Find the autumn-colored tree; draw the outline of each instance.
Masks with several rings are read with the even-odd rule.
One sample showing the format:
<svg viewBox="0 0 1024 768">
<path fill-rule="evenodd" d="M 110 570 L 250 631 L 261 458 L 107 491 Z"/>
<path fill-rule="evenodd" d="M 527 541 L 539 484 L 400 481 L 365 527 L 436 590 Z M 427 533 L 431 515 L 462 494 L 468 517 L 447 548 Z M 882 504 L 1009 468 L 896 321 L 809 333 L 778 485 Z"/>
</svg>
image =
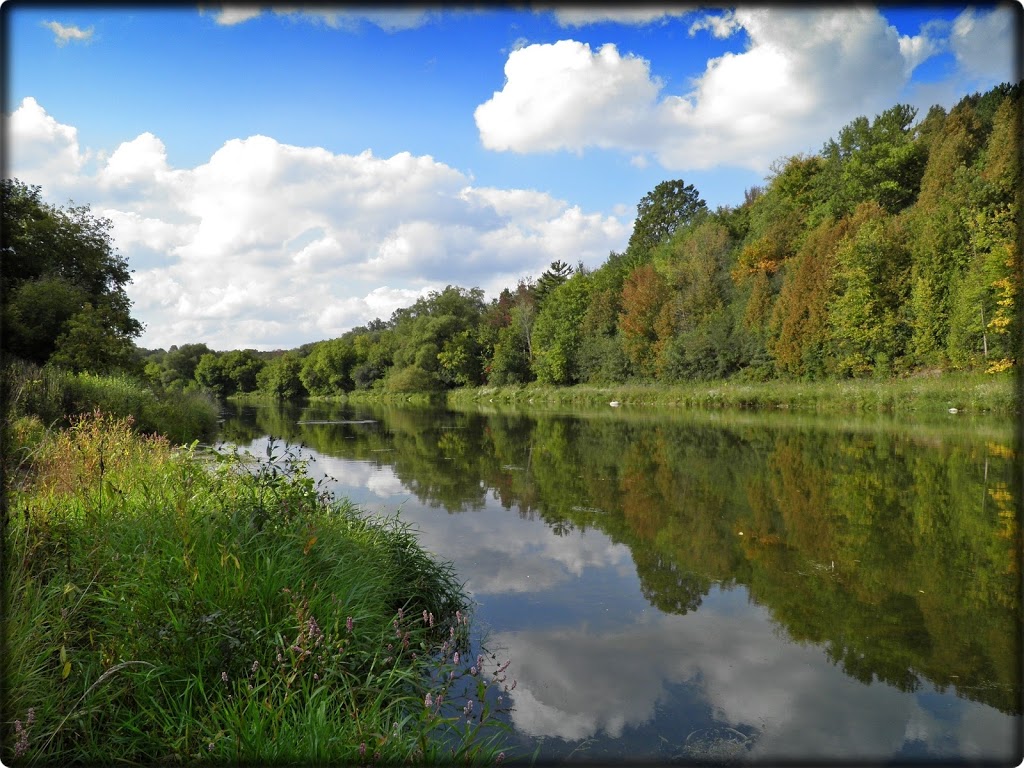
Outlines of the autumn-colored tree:
<svg viewBox="0 0 1024 768">
<path fill-rule="evenodd" d="M 827 306 L 832 294 L 834 282 L 835 251 L 847 230 L 847 222 L 826 219 L 810 232 L 787 271 L 771 320 L 772 334 L 768 346 L 779 370 L 793 376 L 821 376 L 825 371 L 824 355 L 828 332 L 827 319 Z"/>
<path fill-rule="evenodd" d="M 653 378 L 657 369 L 659 335 L 656 325 L 663 308 L 670 296 L 669 286 L 653 265 L 647 264 L 635 269 L 626 277 L 621 294 L 621 308 L 618 324 L 622 338 L 622 345 L 638 375 Z"/>
</svg>

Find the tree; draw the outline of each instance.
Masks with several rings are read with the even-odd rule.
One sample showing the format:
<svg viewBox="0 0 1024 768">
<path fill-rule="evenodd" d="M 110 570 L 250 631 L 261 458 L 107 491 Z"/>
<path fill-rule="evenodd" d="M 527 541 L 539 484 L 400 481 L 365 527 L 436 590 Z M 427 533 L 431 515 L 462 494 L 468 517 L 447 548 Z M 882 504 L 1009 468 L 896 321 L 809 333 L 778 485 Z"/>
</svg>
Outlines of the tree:
<svg viewBox="0 0 1024 768">
<path fill-rule="evenodd" d="M 290 400 L 307 394 L 300 377 L 302 360 L 296 352 L 290 351 L 269 360 L 257 375 L 257 383 L 260 391 L 278 399 Z"/>
<path fill-rule="evenodd" d="M 86 303 L 82 310 L 74 315 L 65 325 L 65 329 L 57 339 L 50 362 L 77 372 L 85 372 L 107 374 L 119 371 L 130 371 L 134 368 L 133 363 L 134 346 L 130 333 L 119 327 L 118 316 L 108 307 L 94 308 L 91 303 Z"/>
<path fill-rule="evenodd" d="M 707 206 L 693 185 L 678 179 L 659 183 L 654 189 L 642 198 L 637 207 L 637 216 L 627 248 L 630 257 L 644 259 L 652 249 L 679 229 L 689 224 L 701 215 L 707 212 Z"/>
<path fill-rule="evenodd" d="M 874 200 L 889 213 L 895 213 L 913 203 L 919 190 L 927 156 L 924 145 L 915 141 L 911 125 L 918 111 L 909 105 L 899 104 L 885 111 L 869 123 L 866 117 L 858 117 L 840 131 L 838 139 L 827 142 L 822 153 L 827 163 L 822 178 L 828 186 L 830 213 L 837 218 L 849 214 L 861 201 Z"/>
<path fill-rule="evenodd" d="M 589 304 L 591 282 L 588 274 L 578 273 L 554 290 L 538 315 L 532 332 L 533 368 L 538 380 L 548 384 L 574 384 L 579 379 L 578 354 L 582 333 L 581 325 Z"/>
<path fill-rule="evenodd" d="M 621 294 L 622 309 L 619 315 L 618 324 L 622 339 L 622 346 L 638 374 L 642 376 L 653 377 L 657 368 L 658 336 L 656 328 L 660 314 L 670 297 L 670 290 L 664 279 L 651 264 L 637 267 L 626 279 Z"/>
<path fill-rule="evenodd" d="M 533 295 L 537 308 L 541 307 L 551 293 L 568 279 L 572 273 L 572 267 L 561 260 L 551 261 L 551 265 L 539 278 L 533 291 Z"/>
<path fill-rule="evenodd" d="M 142 331 L 142 325 L 130 316 L 130 303 L 124 288 L 131 278 L 127 263 L 113 248 L 111 221 L 93 215 L 87 206 L 53 207 L 43 202 L 40 187 L 27 185 L 15 179 L 4 179 L 0 188 L 0 299 L 3 305 L 2 351 L 39 364 L 45 363 L 56 351 L 58 338 L 66 334 L 63 360 L 76 359 L 78 365 L 88 365 L 80 345 L 100 338 L 95 332 L 99 318 L 109 324 L 112 335 L 130 344 Z M 124 360 L 120 347 L 104 362 L 97 362 L 96 366 L 106 365 L 110 359 Z M 70 323 L 81 312 L 91 313 L 81 319 L 72 334 Z"/>
<path fill-rule="evenodd" d="M 199 361 L 204 355 L 214 353 L 205 343 L 187 343 L 180 346 L 172 346 L 163 359 L 163 364 L 169 371 L 173 372 L 176 378 L 181 379 L 187 382 L 195 379 L 195 371 Z"/>
<path fill-rule="evenodd" d="M 222 356 L 211 352 L 202 355 L 195 368 L 194 376 L 196 381 L 219 397 L 225 397 L 234 393 L 234 384 L 226 373 Z"/>
</svg>

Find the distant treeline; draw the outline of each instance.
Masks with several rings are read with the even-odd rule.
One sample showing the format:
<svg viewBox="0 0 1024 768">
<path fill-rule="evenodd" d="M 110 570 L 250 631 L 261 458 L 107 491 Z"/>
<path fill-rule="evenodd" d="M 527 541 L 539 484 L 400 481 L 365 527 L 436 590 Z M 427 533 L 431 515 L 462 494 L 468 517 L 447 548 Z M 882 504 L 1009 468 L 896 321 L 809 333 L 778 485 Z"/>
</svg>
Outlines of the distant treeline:
<svg viewBox="0 0 1024 768">
<path fill-rule="evenodd" d="M 641 200 L 629 246 L 592 271 L 567 254 L 536 279 L 524 279 L 487 303 L 481 289 L 451 286 L 336 338 L 273 353 L 238 350 L 217 353 L 201 343 L 134 352 L 135 369 L 166 388 L 204 386 L 222 395 L 257 391 L 277 397 L 328 396 L 372 388 L 389 392 L 434 391 L 478 385 L 609 383 L 885 377 L 957 370 L 1003 371 L 1018 363 L 1020 279 L 1021 86 L 1005 84 L 964 98 L 949 112 L 936 105 L 920 121 L 914 108 L 899 104 L 872 119 L 858 117 L 815 153 L 777 160 L 764 186 L 746 190 L 743 205 L 710 211 L 694 187 L 679 179 L 661 183 Z M 55 346 L 64 358 L 88 363 L 87 355 L 72 356 L 67 340 Z"/>
</svg>

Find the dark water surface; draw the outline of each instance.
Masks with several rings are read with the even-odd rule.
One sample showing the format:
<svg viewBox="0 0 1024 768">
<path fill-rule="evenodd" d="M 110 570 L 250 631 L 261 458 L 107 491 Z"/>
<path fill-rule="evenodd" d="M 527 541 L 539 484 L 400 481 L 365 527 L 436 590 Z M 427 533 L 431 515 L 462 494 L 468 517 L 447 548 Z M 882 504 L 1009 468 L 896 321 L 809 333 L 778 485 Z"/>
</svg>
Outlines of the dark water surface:
<svg viewBox="0 0 1024 768">
<path fill-rule="evenodd" d="M 454 564 L 479 606 L 474 621 L 487 630 L 487 646 L 512 659 L 509 675 L 517 680 L 511 722 L 527 756 L 540 746 L 540 761 L 898 761 L 911 760 L 988 762 L 1016 766 L 1021 761 L 1021 547 L 1012 423 L 951 417 L 926 424 L 774 414 L 706 414 L 658 409 L 607 408 L 567 413 L 316 404 L 309 406 L 229 406 L 222 438 L 262 453 L 268 436 L 306 446 L 313 472 L 334 477 L 330 488 L 372 513 L 396 514 L 415 525 L 426 548 Z"/>
</svg>

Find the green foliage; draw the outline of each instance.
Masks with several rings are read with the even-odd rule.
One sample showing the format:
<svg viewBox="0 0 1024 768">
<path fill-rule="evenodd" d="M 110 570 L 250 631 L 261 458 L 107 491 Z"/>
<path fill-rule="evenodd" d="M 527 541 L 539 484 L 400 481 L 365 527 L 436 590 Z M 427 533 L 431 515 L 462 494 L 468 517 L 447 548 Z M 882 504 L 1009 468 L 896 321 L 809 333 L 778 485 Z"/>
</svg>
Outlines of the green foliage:
<svg viewBox="0 0 1024 768">
<path fill-rule="evenodd" d="M 129 315 L 130 303 L 123 287 L 131 280 L 127 262 L 113 248 L 110 220 L 94 216 L 86 206 L 59 208 L 43 203 L 40 188 L 29 186 L 15 179 L 4 179 L 0 188 L 0 251 L 4 257 L 0 271 L 0 301 L 3 307 L 3 352 L 42 365 L 58 350 L 62 362 L 84 371 L 105 372 L 130 362 L 131 341 L 141 334 L 142 326 Z"/>
<path fill-rule="evenodd" d="M 645 258 L 650 251 L 678 230 L 688 225 L 707 212 L 707 206 L 694 186 L 679 179 L 661 182 L 641 199 L 637 207 L 637 216 L 627 248 L 627 253 L 636 258 Z"/>
<path fill-rule="evenodd" d="M 307 395 L 305 387 L 301 380 L 302 360 L 296 352 L 287 352 L 268 361 L 257 375 L 257 387 L 260 392 L 276 399 L 289 400 Z"/>
<path fill-rule="evenodd" d="M 571 384 L 577 382 L 580 376 L 578 355 L 582 334 L 581 326 L 588 308 L 591 285 L 590 276 L 577 272 L 574 276 L 554 290 L 537 317 L 531 337 L 531 345 L 533 353 L 533 369 L 538 381 L 549 384 Z"/>
</svg>

